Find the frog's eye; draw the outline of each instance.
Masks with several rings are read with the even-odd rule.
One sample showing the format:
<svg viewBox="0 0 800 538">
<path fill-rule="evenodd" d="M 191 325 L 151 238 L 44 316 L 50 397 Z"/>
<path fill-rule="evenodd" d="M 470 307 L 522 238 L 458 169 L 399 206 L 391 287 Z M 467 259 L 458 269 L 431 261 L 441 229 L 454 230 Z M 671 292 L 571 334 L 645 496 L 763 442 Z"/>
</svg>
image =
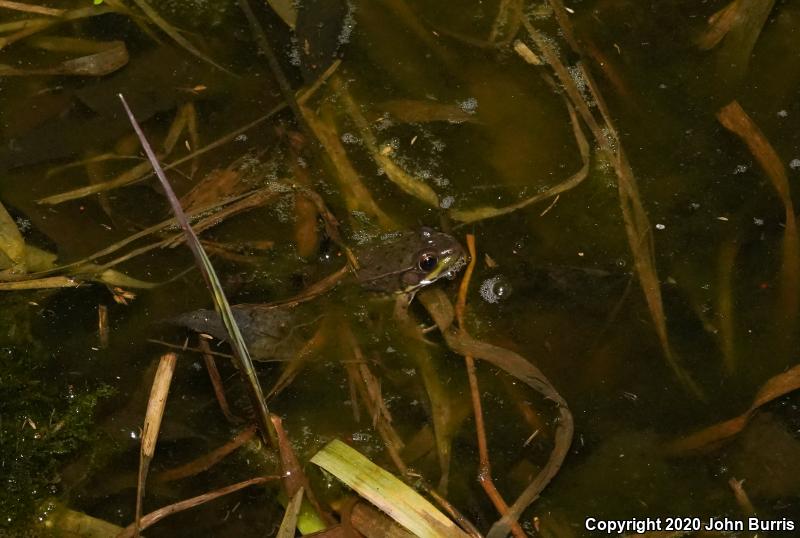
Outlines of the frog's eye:
<svg viewBox="0 0 800 538">
<path fill-rule="evenodd" d="M 418 263 L 419 269 L 425 272 L 429 272 L 433 270 L 438 264 L 438 259 L 437 255 L 433 253 L 428 252 L 420 255 Z"/>
</svg>

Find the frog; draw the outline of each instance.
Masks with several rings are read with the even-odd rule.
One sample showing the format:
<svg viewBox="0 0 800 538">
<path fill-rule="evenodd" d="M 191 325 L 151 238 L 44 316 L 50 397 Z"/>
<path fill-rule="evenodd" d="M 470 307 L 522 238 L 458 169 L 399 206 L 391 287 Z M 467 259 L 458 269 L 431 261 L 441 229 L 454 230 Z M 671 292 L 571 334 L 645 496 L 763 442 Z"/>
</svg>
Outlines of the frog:
<svg viewBox="0 0 800 538">
<path fill-rule="evenodd" d="M 406 295 L 411 300 L 416 292 L 442 278 L 453 279 L 468 261 L 468 255 L 457 239 L 448 234 L 428 228 L 422 228 L 417 232 L 401 233 L 378 245 L 367 245 L 353 251 L 360 267 L 355 272 L 356 279 L 361 287 L 370 291 Z"/>
<path fill-rule="evenodd" d="M 360 289 L 378 296 L 392 296 L 409 304 L 418 291 L 442 279 L 453 279 L 468 262 L 468 254 L 456 238 L 449 234 L 423 226 L 420 230 L 396 233 L 381 241 L 367 243 L 352 250 L 358 268 L 351 267 L 352 279 Z M 283 361 L 291 359 L 310 337 L 303 328 L 314 323 L 298 324 L 299 319 L 318 319 L 311 315 L 299 315 L 298 310 L 302 306 L 295 301 L 281 304 L 240 304 L 231 306 L 233 314 L 253 359 L 264 361 L 274 360 Z M 174 318 L 169 322 L 227 341 L 227 333 L 219 316 L 214 310 L 197 310 Z"/>
</svg>

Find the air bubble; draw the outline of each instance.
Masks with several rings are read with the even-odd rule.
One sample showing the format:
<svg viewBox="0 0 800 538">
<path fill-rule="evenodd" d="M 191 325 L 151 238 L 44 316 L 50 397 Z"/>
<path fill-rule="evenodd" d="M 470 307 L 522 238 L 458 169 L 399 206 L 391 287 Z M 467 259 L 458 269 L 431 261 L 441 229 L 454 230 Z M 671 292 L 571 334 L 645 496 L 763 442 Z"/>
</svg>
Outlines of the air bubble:
<svg viewBox="0 0 800 538">
<path fill-rule="evenodd" d="M 481 284 L 479 292 L 482 298 L 487 302 L 493 304 L 507 299 L 512 294 L 512 289 L 506 278 L 502 275 L 498 275 L 487 279 Z"/>
</svg>

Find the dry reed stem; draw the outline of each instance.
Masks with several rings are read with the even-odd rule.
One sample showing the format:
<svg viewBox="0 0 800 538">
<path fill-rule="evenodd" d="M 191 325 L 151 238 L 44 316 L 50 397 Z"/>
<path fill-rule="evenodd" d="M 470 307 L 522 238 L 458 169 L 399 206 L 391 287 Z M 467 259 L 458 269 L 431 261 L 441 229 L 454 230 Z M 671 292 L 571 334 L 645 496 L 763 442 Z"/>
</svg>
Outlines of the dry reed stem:
<svg viewBox="0 0 800 538">
<path fill-rule="evenodd" d="M 296 528 L 299 514 L 303 500 L 304 488 L 301 486 L 292 497 L 286 509 L 280 526 L 276 534 L 276 538 L 294 538 L 297 530 Z"/>
<path fill-rule="evenodd" d="M 298 105 L 302 105 L 316 93 L 322 85 L 324 85 L 332 74 L 338 69 L 341 64 L 341 59 L 336 59 L 309 87 L 300 89 L 296 94 L 296 100 Z"/>
<path fill-rule="evenodd" d="M 310 258 L 318 252 L 321 239 L 318 228 L 318 221 L 319 215 L 315 203 L 300 190 L 296 195 L 294 201 L 294 215 L 293 236 L 297 254 L 303 258 Z M 305 146 L 305 139 L 301 133 L 291 132 L 287 134 L 289 150 L 288 163 L 295 183 L 307 189 L 312 189 L 313 183 L 308 168 L 302 165 L 302 152 Z"/>
<path fill-rule="evenodd" d="M 0 38 L 0 50 L 4 49 L 5 47 L 18 41 L 26 38 L 39 32 L 56 24 L 54 21 L 45 19 L 46 20 L 33 21 L 25 27 L 10 35 Z"/>
<path fill-rule="evenodd" d="M 323 321 L 312 337 L 304 343 L 301 349 L 291 358 L 270 390 L 267 395 L 267 399 L 272 399 L 292 383 L 295 378 L 306 365 L 322 348 L 328 337 L 328 333 L 324 318 Z M 307 289 L 300 293 L 307 293 Z M 287 304 L 296 304 L 289 301 Z M 311 285 L 317 285 L 317 283 Z"/>
<path fill-rule="evenodd" d="M 424 333 L 416 320 L 412 318 L 409 312 L 409 298 L 402 294 L 397 294 L 395 302 L 394 317 L 401 332 L 408 338 L 408 344 L 415 348 L 409 348 L 409 352 L 417 373 L 422 382 L 429 405 L 429 414 L 433 427 L 436 449 L 441 473 L 437 489 L 446 493 L 449 479 L 453 439 L 455 435 L 453 417 L 452 398 L 442 382 L 442 377 L 437 368 L 437 362 L 434 357 L 429 351 L 429 345 L 425 340 Z"/>
<path fill-rule="evenodd" d="M 382 440 L 387 453 L 390 459 L 402 476 L 406 476 L 408 468 L 401 457 L 400 452 L 404 446 L 402 441 L 397 433 L 391 425 L 383 418 L 378 410 L 378 404 L 371 399 L 370 391 L 356 363 L 352 362 L 346 362 L 345 367 L 349 377 L 353 381 L 362 400 L 371 416 L 378 418 L 375 428 Z"/>
<path fill-rule="evenodd" d="M 369 413 L 372 418 L 372 424 L 377 430 L 381 424 L 391 425 L 393 421 L 391 413 L 383 400 L 379 379 L 372 373 L 360 348 L 349 326 L 342 324 L 340 331 L 342 342 L 353 356 L 353 360 L 346 364 L 353 376 L 354 380 Z M 386 438 L 389 442 L 394 452 L 398 454 L 404 449 L 405 445 L 401 438 L 393 429 L 389 427 L 386 431 Z"/>
<path fill-rule="evenodd" d="M 58 9 L 24 3 L 7 0 L 0 0 L 0 8 L 3 8 L 11 10 L 55 17 L 60 17 L 65 13 L 65 9 Z"/>
<path fill-rule="evenodd" d="M 344 345 L 349 349 L 353 355 L 354 360 L 345 362 L 345 367 L 349 376 L 353 380 L 364 403 L 370 415 L 379 417 L 375 427 L 382 440 L 387 453 L 400 474 L 408 482 L 413 482 L 414 486 L 422 489 L 457 523 L 473 538 L 480 538 L 480 534 L 473 524 L 451 504 L 434 490 L 420 477 L 409 475 L 409 469 L 400 454 L 404 447 L 404 443 L 391 424 L 391 418 L 383 400 L 375 401 L 372 396 L 381 392 L 374 387 L 367 386 L 376 383 L 377 379 L 369 370 L 359 347 L 349 327 L 344 327 L 341 333 Z M 385 415 L 381 408 L 385 409 Z"/>
<path fill-rule="evenodd" d="M 25 290 L 43 289 L 64 288 L 78 287 L 83 283 L 80 279 L 62 276 L 55 276 L 36 279 L 0 282 L 0 291 Z"/>
<path fill-rule="evenodd" d="M 73 269 L 77 272 L 80 267 L 88 265 L 92 262 L 111 254 L 138 240 L 153 234 L 167 229 L 176 225 L 176 220 L 174 217 L 156 224 L 133 234 L 82 259 L 46 270 L 26 275 L 27 278 L 38 278 L 47 275 Z M 216 211 L 228 204 L 236 202 L 259 191 L 252 191 L 242 195 L 231 198 L 207 207 L 199 208 L 186 214 L 190 219 L 194 219 L 204 213 L 211 211 Z M 155 248 L 172 240 L 172 237 L 168 239 L 148 246 L 150 248 Z"/>
<path fill-rule="evenodd" d="M 193 103 L 189 102 L 184 104 L 179 107 L 164 139 L 162 143 L 162 147 L 165 155 L 171 154 L 177 143 L 179 138 L 187 128 L 190 120 L 189 117 L 192 114 L 196 114 Z"/>
<path fill-rule="evenodd" d="M 218 277 L 207 255 L 203 250 L 198 238 L 193 230 L 185 213 L 152 148 L 123 95 L 117 94 L 131 124 L 168 200 L 175 218 L 187 239 L 187 244 L 195 260 L 196 264 L 211 295 L 215 309 L 222 319 L 224 325 L 251 403 L 256 414 L 257 423 L 265 440 L 270 439 L 274 440 L 274 433 L 271 427 L 268 408 L 249 352 Z"/>
<path fill-rule="evenodd" d="M 267 187 L 252 191 L 245 197 L 238 200 L 227 205 L 214 214 L 205 217 L 193 223 L 192 228 L 198 234 L 221 223 L 226 219 L 237 214 L 259 207 L 277 197 L 279 194 L 271 190 Z M 179 235 L 171 242 L 167 246 L 171 248 L 178 246 L 186 241 L 184 235 Z"/>
<path fill-rule="evenodd" d="M 720 45 L 715 52 L 715 59 L 718 73 L 723 84 L 732 84 L 738 82 L 746 72 L 754 48 L 775 4 L 775 0 L 735 0 L 709 18 L 709 28 L 694 41 L 701 50 L 707 50 Z"/>
<path fill-rule="evenodd" d="M 375 427 L 384 444 L 388 455 L 400 474 L 406 481 L 423 490 L 438 503 L 440 508 L 444 510 L 450 518 L 457 522 L 461 528 L 474 538 L 481 538 L 481 535 L 470 521 L 463 516 L 456 508 L 440 495 L 421 477 L 410 475 L 408 467 L 401 457 L 400 452 L 404 447 L 404 443 L 391 424 L 377 407 L 385 406 L 384 401 L 376 402 L 371 398 L 376 391 L 367 387 L 368 380 L 376 379 L 371 373 L 363 378 L 364 371 L 359 369 L 359 365 L 366 364 L 360 350 L 349 328 L 345 326 L 342 331 L 343 342 L 352 352 L 355 360 L 346 362 L 345 367 L 351 379 L 355 380 L 356 387 L 371 416 L 380 416 Z"/>
<path fill-rule="evenodd" d="M 142 510 L 142 504 L 145 491 L 145 485 L 150 463 L 153 458 L 172 378 L 177 362 L 177 355 L 171 352 L 162 356 L 155 374 L 148 402 L 141 439 L 140 460 L 137 485 L 136 506 L 136 513 L 134 525 L 134 537 L 138 537 L 141 528 Z"/>
<path fill-rule="evenodd" d="M 354 529 L 367 538 L 413 538 L 416 536 L 379 510 L 367 502 L 358 502 L 353 507 L 351 512 L 350 523 Z M 342 538 L 354 538 L 353 534 L 345 534 Z"/>
<path fill-rule="evenodd" d="M 3 26 L 5 30 L 10 29 L 19 29 L 16 33 L 0 38 L 0 50 L 15 42 L 35 34 L 45 29 L 61 23 L 95 16 L 113 12 L 113 10 L 103 6 L 88 6 L 66 11 L 57 17 L 47 18 L 38 18 L 21 21 L 14 21 Z"/>
</svg>

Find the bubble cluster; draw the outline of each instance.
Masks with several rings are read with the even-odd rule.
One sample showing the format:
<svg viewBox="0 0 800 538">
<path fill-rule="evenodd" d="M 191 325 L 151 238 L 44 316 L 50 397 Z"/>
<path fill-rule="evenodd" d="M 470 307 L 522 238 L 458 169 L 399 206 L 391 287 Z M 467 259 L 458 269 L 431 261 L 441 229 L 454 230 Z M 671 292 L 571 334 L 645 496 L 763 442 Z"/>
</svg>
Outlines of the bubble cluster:
<svg viewBox="0 0 800 538">
<path fill-rule="evenodd" d="M 493 304 L 506 300 L 511 293 L 512 289 L 506 278 L 502 275 L 496 275 L 483 281 L 480 287 L 479 292 L 482 298 L 487 302 Z"/>
</svg>

